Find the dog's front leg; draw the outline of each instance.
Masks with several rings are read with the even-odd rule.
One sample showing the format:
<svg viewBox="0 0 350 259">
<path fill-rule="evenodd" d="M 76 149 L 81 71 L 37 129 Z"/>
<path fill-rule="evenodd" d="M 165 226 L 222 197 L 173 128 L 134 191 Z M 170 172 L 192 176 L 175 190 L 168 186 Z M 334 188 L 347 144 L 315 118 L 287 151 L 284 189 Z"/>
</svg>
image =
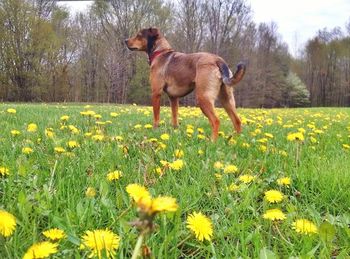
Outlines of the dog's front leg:
<svg viewBox="0 0 350 259">
<path fill-rule="evenodd" d="M 172 117 L 172 124 L 174 128 L 177 128 L 178 126 L 178 110 L 179 102 L 179 98 L 175 97 L 170 97 L 169 95 L 170 105 L 171 103 Z"/>
<path fill-rule="evenodd" d="M 153 113 L 154 117 L 153 122 L 153 127 L 156 128 L 159 126 L 160 114 L 160 101 L 161 95 L 157 93 L 152 93 L 152 99 Z"/>
</svg>

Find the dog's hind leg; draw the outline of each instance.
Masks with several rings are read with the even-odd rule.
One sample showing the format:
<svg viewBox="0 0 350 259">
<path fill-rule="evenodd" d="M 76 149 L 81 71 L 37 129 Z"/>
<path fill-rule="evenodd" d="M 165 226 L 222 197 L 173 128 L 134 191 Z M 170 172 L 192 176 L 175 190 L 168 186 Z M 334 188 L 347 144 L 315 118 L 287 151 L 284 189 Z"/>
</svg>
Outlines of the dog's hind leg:
<svg viewBox="0 0 350 259">
<path fill-rule="evenodd" d="M 177 97 L 169 97 L 170 102 L 171 106 L 172 114 L 172 124 L 174 128 L 177 128 L 178 126 L 178 114 L 179 98 Z"/>
<path fill-rule="evenodd" d="M 198 105 L 209 121 L 212 129 L 212 134 L 211 138 L 213 142 L 217 140 L 220 123 L 219 119 L 215 112 L 215 101 L 219 93 L 220 86 L 221 82 L 220 82 L 215 74 L 212 69 L 204 69 L 197 73 L 196 80 L 196 94 Z"/>
<path fill-rule="evenodd" d="M 219 98 L 222 105 L 226 111 L 231 120 L 233 125 L 237 132 L 238 133 L 242 132 L 241 131 L 241 121 L 238 115 L 236 110 L 235 101 L 233 93 L 233 88 L 225 85 L 223 84 L 220 89 Z"/>
</svg>

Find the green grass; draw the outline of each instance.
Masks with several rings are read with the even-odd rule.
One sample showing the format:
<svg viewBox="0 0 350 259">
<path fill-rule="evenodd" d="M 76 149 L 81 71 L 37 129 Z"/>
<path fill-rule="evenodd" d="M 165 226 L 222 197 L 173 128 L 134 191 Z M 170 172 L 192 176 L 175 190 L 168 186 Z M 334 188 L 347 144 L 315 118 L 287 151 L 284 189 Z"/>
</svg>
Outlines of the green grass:
<svg viewBox="0 0 350 259">
<path fill-rule="evenodd" d="M 170 126 L 170 108 L 162 107 L 161 117 L 165 122 L 156 130 L 143 128 L 144 124 L 152 123 L 151 107 L 100 105 L 93 105 L 90 109 L 103 116 L 99 120 L 81 115 L 85 105 L 66 104 L 0 104 L 0 165 L 9 169 L 9 175 L 0 177 L 0 209 L 8 211 L 16 217 L 17 227 L 10 237 L 0 236 L 0 258 L 21 258 L 32 244 L 47 239 L 41 234 L 45 230 L 56 227 L 65 231 L 67 237 L 59 242 L 59 250 L 52 258 L 88 258 L 89 252 L 79 249 L 81 237 L 85 231 L 107 228 L 120 236 L 121 240 L 117 253 L 117 258 L 130 258 L 139 234 L 129 223 L 137 218 L 137 211 L 125 190 L 127 184 L 138 183 L 146 186 L 153 196 L 164 195 L 175 197 L 180 208 L 175 212 L 157 215 L 155 231 L 146 237 L 145 244 L 151 249 L 151 258 L 182 258 L 186 257 L 207 258 L 272 258 L 273 253 L 276 257 L 327 258 L 334 256 L 344 258 L 350 255 L 350 195 L 350 150 L 342 146 L 350 143 L 350 108 L 288 109 L 240 109 L 239 113 L 245 122 L 242 135 L 235 135 L 224 110 L 218 109 L 221 119 L 221 129 L 224 133 L 215 144 L 209 141 L 210 132 L 209 123 L 198 109 L 180 108 L 180 126 L 176 131 Z M 186 226 L 186 217 L 194 211 L 201 212 L 210 218 L 213 224 L 213 234 L 212 241 L 199 242 Z M 179 171 L 165 169 L 161 177 L 154 170 L 160 166 L 160 160 L 173 161 L 175 149 L 183 150 L 184 167 Z M 292 223 L 299 218 L 308 219 L 320 227 L 319 234 L 303 235 L 292 229 Z M 271 222 L 262 217 L 266 210 L 277 207 L 282 209 L 288 218 L 280 222 Z M 270 189 L 277 189 L 284 193 L 284 200 L 277 204 L 269 204 L 264 198 L 264 192 Z M 238 166 L 238 173 L 228 174 L 214 168 L 215 161 Z M 286 140 L 288 133 L 297 132 L 299 127 L 305 129 L 305 140 L 301 143 Z M 122 178 L 115 182 L 109 182 L 106 178 L 107 173 L 117 169 L 123 172 Z M 289 176 L 292 180 L 290 187 L 281 187 L 275 182 L 281 176 Z M 246 184 L 240 182 L 238 176 L 247 173 L 257 176 L 253 182 Z M 106 138 L 102 141 L 95 141 L 83 134 L 90 132 L 94 135 L 99 131 Z M 272 133 L 273 139 L 268 138 L 265 152 L 261 150 L 259 140 L 265 138 L 264 133 Z M 167 146 L 163 149 L 149 142 L 149 138 L 156 138 Z M 39 131 L 32 133 L 26 131 L 28 123 L 36 123 Z M 73 134 L 61 125 L 73 125 L 79 129 L 79 134 Z M 96 196 L 90 199 L 85 194 L 88 187 L 96 188 Z M 76 140 L 80 146 L 71 150 L 65 144 L 70 140 Z M 186 132 L 188 123 L 194 126 L 194 133 L 190 138 Z M 55 134 L 53 138 L 46 137 L 45 128 L 52 128 Z M 228 186 L 234 182 L 240 186 L 238 191 L 229 191 Z M 33 148 L 33 153 L 26 155 L 21 152 L 24 146 Z M 67 153 L 57 154 L 53 149 L 59 146 L 65 148 Z M 169 141 L 161 141 L 160 136 L 164 133 L 171 135 Z M 205 139 L 198 139 L 198 128 L 203 128 Z M 70 115 L 69 120 L 65 124 L 59 119 L 63 115 Z M 316 133 L 310 126 L 310 122 L 324 132 Z M 113 123 L 97 126 L 95 121 L 109 121 Z M 22 133 L 18 136 L 12 136 L 10 131 L 16 129 Z M 16 108 L 17 114 L 7 113 L 8 108 Z M 111 117 L 110 112 L 118 112 L 118 117 Z M 113 140 L 117 136 L 123 136 L 123 141 Z M 143 125 L 141 129 L 134 129 L 137 124 Z M 326 220 L 331 224 L 324 230 Z M 312 144 L 311 135 L 318 141 Z M 260 129 L 260 133 L 252 134 L 256 129 Z M 250 147 L 243 147 L 242 143 L 248 143 Z M 197 150 L 202 150 L 205 154 L 199 155 Z"/>
</svg>

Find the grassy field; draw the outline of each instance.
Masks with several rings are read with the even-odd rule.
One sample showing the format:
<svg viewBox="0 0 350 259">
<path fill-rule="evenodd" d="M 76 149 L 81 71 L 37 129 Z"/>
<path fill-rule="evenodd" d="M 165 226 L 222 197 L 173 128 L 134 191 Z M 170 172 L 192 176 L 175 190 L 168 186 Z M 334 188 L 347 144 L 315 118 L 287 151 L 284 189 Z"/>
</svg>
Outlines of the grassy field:
<svg viewBox="0 0 350 259">
<path fill-rule="evenodd" d="M 88 258 L 93 251 L 83 241 L 89 231 L 109 229 L 109 234 L 119 235 L 114 246 L 115 258 L 131 258 L 135 245 L 140 245 L 140 232 L 144 238 L 142 254 L 154 258 L 331 258 L 350 258 L 350 108 L 294 109 L 239 109 L 244 126 L 242 135 L 236 135 L 224 111 L 217 109 L 221 119 L 220 137 L 216 143 L 209 142 L 210 130 L 208 121 L 197 108 L 180 108 L 180 127 L 174 131 L 170 124 L 170 109 L 164 106 L 161 111 L 162 122 L 159 129 L 153 130 L 149 124 L 153 122 L 151 107 L 103 105 L 48 104 L 0 104 L 0 258 L 33 258 L 28 249 L 34 244 L 50 240 L 42 233 L 54 227 L 64 231 L 64 237 L 58 241 L 50 241 L 54 246 L 52 258 Z M 152 196 L 169 196 L 175 198 L 179 208 L 172 212 L 158 212 L 151 223 L 153 227 L 152 232 L 145 234 L 144 226 L 137 227 L 131 223 L 143 218 L 142 205 L 128 194 L 125 187 L 134 183 L 145 186 Z M 200 241 L 188 226 L 188 215 L 201 212 L 212 222 L 212 235 L 207 239 Z M 285 214 L 278 220 L 273 220 L 267 212 L 276 207 Z M 109 180 L 107 174 L 115 171 L 123 173 L 119 179 Z M 268 190 L 275 190 L 283 194 L 282 198 L 265 195 Z M 9 226 L 9 216 L 5 212 L 15 216 L 16 226 Z M 307 219 L 309 223 L 299 224 L 301 219 Z M 101 258 L 112 254 L 101 252 Z"/>
</svg>

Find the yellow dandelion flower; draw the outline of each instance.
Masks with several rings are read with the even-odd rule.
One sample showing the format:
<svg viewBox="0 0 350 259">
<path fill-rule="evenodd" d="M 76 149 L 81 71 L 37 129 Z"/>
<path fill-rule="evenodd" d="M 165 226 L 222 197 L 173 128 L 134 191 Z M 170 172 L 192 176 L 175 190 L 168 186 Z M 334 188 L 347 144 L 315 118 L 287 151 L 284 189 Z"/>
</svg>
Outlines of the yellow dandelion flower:
<svg viewBox="0 0 350 259">
<path fill-rule="evenodd" d="M 194 232 L 194 233 L 196 237 L 199 241 L 203 241 L 205 239 L 210 241 L 213 234 L 213 231 L 212 224 L 211 220 L 200 212 L 194 212 L 188 216 L 187 219 L 187 228 Z"/>
<path fill-rule="evenodd" d="M 88 249 L 91 253 L 88 257 L 96 257 L 101 258 L 104 253 L 108 258 L 114 258 L 116 253 L 115 250 L 117 250 L 119 246 L 120 240 L 119 236 L 111 231 L 107 229 L 97 229 L 99 230 L 86 231 L 82 238 L 82 243 L 80 247 L 82 249 Z"/>
<path fill-rule="evenodd" d="M 70 117 L 68 115 L 64 115 L 60 117 L 60 120 L 63 121 L 67 121 Z"/>
<path fill-rule="evenodd" d="M 66 236 L 65 232 L 63 230 L 56 228 L 52 228 L 54 229 L 50 229 L 43 232 L 42 234 L 46 237 L 54 241 L 57 240 L 59 240 L 65 238 Z"/>
<path fill-rule="evenodd" d="M 29 154 L 33 153 L 33 149 L 29 147 L 23 147 L 22 149 L 22 153 L 25 154 Z"/>
<path fill-rule="evenodd" d="M 10 132 L 12 136 L 17 136 L 21 134 L 21 132 L 17 130 L 11 130 L 11 132 Z"/>
<path fill-rule="evenodd" d="M 289 186 L 291 183 L 291 178 L 289 177 L 282 177 L 278 179 L 277 180 L 277 184 L 281 186 Z"/>
<path fill-rule="evenodd" d="M 27 127 L 27 131 L 30 132 L 36 132 L 38 127 L 37 126 L 35 123 L 30 123 Z"/>
<path fill-rule="evenodd" d="M 234 192 L 239 190 L 239 185 L 237 185 L 233 183 L 229 185 L 227 189 L 229 190 L 227 191 Z"/>
<path fill-rule="evenodd" d="M 185 155 L 184 154 L 183 150 L 176 149 L 174 153 L 174 156 L 177 158 L 181 158 Z"/>
<path fill-rule="evenodd" d="M 342 147 L 345 149 L 350 149 L 350 145 L 346 144 L 342 144 Z"/>
<path fill-rule="evenodd" d="M 149 192 L 145 187 L 138 184 L 129 184 L 126 188 L 126 190 L 127 192 L 136 203 L 139 203 L 140 201 L 147 200 L 147 203 L 151 198 L 151 196 Z"/>
<path fill-rule="evenodd" d="M 274 138 L 273 134 L 269 133 L 264 133 L 265 136 L 272 139 Z"/>
<path fill-rule="evenodd" d="M 297 133 L 289 133 L 287 136 L 287 140 L 292 141 L 304 141 L 304 137 L 303 133 L 299 132 L 295 132 Z"/>
<path fill-rule="evenodd" d="M 177 210 L 178 208 L 178 206 L 176 202 L 176 199 L 171 197 L 165 196 L 161 196 L 152 200 L 151 211 L 152 213 L 163 212 L 173 212 Z"/>
<path fill-rule="evenodd" d="M 61 147 L 55 147 L 54 150 L 56 153 L 63 153 L 67 151 L 63 148 Z"/>
<path fill-rule="evenodd" d="M 306 219 L 299 219 L 292 223 L 292 228 L 297 232 L 299 233 L 309 235 L 307 234 L 317 233 L 318 231 L 316 225 L 310 221 Z"/>
<path fill-rule="evenodd" d="M 16 110 L 13 108 L 9 108 L 8 110 L 7 108 L 7 113 L 14 114 L 16 114 Z"/>
<path fill-rule="evenodd" d="M 68 125 L 68 127 L 72 134 L 79 134 L 79 129 L 73 125 Z"/>
<path fill-rule="evenodd" d="M 163 133 L 165 134 L 163 134 L 159 137 L 164 141 L 170 140 L 168 139 L 170 138 L 169 134 Z"/>
<path fill-rule="evenodd" d="M 138 129 L 142 128 L 142 125 L 141 124 L 137 124 L 133 127 L 136 129 Z"/>
<path fill-rule="evenodd" d="M 145 124 L 144 127 L 146 129 L 150 129 L 154 127 L 150 124 Z"/>
<path fill-rule="evenodd" d="M 174 170 L 177 171 L 181 170 L 183 168 L 184 164 L 183 160 L 179 159 L 176 160 L 171 163 L 169 163 L 169 167 Z"/>
<path fill-rule="evenodd" d="M 216 169 L 220 169 L 224 167 L 224 166 L 220 161 L 216 161 L 214 164 L 214 168 Z"/>
<path fill-rule="evenodd" d="M 187 127 L 186 132 L 188 135 L 192 135 L 194 132 L 193 128 L 188 128 Z"/>
<path fill-rule="evenodd" d="M 243 142 L 241 146 L 245 148 L 249 148 L 250 146 L 250 144 L 245 142 L 244 144 Z"/>
<path fill-rule="evenodd" d="M 91 136 L 92 140 L 97 141 L 103 141 L 105 137 L 103 135 L 95 134 L 97 135 L 93 135 L 92 138 Z"/>
<path fill-rule="evenodd" d="M 281 202 L 283 199 L 283 193 L 279 192 L 281 191 L 275 190 L 270 190 L 265 192 L 265 198 L 268 202 L 273 203 Z"/>
<path fill-rule="evenodd" d="M 4 176 L 9 175 L 9 169 L 7 167 L 1 166 L 0 167 L 0 176 Z"/>
<path fill-rule="evenodd" d="M 225 165 L 224 172 L 224 173 L 228 174 L 230 173 L 234 173 L 238 172 L 238 168 L 234 165 L 227 165 L 226 167 Z"/>
<path fill-rule="evenodd" d="M 79 147 L 79 145 L 77 141 L 71 140 L 67 142 L 67 146 L 72 149 L 78 147 Z"/>
<path fill-rule="evenodd" d="M 95 188 L 91 187 L 88 187 L 85 193 L 86 196 L 90 198 L 94 197 L 96 195 L 96 191 Z"/>
<path fill-rule="evenodd" d="M 46 258 L 53 254 L 57 253 L 58 251 L 57 247 L 59 246 L 57 245 L 59 244 L 46 241 L 42 242 L 40 242 L 32 245 L 27 251 L 23 257 L 23 259 L 29 259 Z"/>
<path fill-rule="evenodd" d="M 197 155 L 203 155 L 204 153 L 205 152 L 201 149 L 199 149 L 197 153 L 199 154 Z"/>
<path fill-rule="evenodd" d="M 122 176 L 122 172 L 118 170 L 116 170 L 107 174 L 107 179 L 108 181 L 119 180 Z"/>
<path fill-rule="evenodd" d="M 10 213 L 4 210 L 1 210 L 0 208 L 0 234 L 5 237 L 11 236 L 16 227 L 16 218 Z"/>
<path fill-rule="evenodd" d="M 45 131 L 45 135 L 49 138 L 53 138 L 54 137 L 54 133 L 52 128 L 46 128 Z"/>
<path fill-rule="evenodd" d="M 263 214 L 263 218 L 266 219 L 268 219 L 272 221 L 277 220 L 282 220 L 286 219 L 286 217 L 284 213 L 279 209 L 270 209 L 268 210 Z"/>
<path fill-rule="evenodd" d="M 248 183 L 252 182 L 256 177 L 248 174 L 243 175 L 239 176 L 239 180 L 242 182 L 247 184 Z"/>
</svg>

